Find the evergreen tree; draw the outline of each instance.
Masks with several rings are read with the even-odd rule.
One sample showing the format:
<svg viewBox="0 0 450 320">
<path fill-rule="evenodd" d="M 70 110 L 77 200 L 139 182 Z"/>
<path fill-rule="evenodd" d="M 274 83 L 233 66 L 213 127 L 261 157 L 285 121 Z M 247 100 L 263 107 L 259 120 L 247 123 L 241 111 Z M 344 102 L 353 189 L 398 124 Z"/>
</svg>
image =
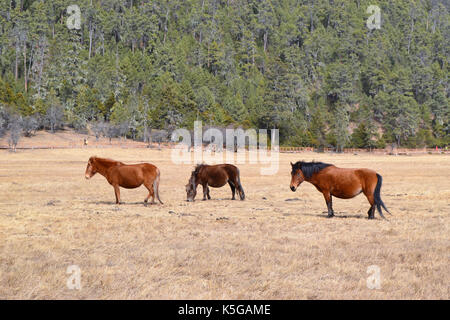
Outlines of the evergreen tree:
<svg viewBox="0 0 450 320">
<path fill-rule="evenodd" d="M 394 143 L 408 147 L 445 146 L 450 142 L 448 64 L 450 39 L 449 8 L 444 1 L 401 0 L 397 1 L 380 0 L 377 4 L 381 8 L 382 19 L 380 28 L 371 30 L 366 26 L 368 1 L 282 0 L 255 1 L 181 0 L 160 1 L 80 0 L 77 4 L 81 11 L 81 29 L 69 29 L 66 24 L 69 15 L 65 9 L 73 3 L 68 0 L 43 1 L 39 0 L 19 1 L 0 0 L 0 103 L 13 115 L 44 120 L 42 126 L 54 131 L 64 124 L 79 130 L 90 128 L 89 122 L 101 123 L 110 137 L 118 135 L 145 139 L 153 135 L 149 130 L 158 129 L 169 131 L 181 126 L 192 128 L 194 120 L 204 120 L 208 125 L 279 128 L 281 144 L 336 148 L 341 151 L 345 146 L 371 147 Z"/>
</svg>

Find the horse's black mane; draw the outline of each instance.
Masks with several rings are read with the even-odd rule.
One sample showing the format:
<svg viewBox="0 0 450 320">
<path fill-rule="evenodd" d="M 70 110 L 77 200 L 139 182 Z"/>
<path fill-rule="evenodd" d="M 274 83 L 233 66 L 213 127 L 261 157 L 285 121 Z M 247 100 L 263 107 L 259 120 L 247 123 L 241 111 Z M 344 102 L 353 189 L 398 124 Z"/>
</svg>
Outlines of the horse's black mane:
<svg viewBox="0 0 450 320">
<path fill-rule="evenodd" d="M 202 167 L 206 166 L 206 164 L 197 164 L 193 172 L 196 176 L 197 175 Z"/>
<path fill-rule="evenodd" d="M 195 184 L 195 180 L 197 175 L 202 167 L 207 166 L 207 165 L 203 163 L 201 164 L 197 164 L 193 171 L 191 173 L 191 177 L 189 181 L 189 183 L 193 184 L 194 186 Z"/>
<path fill-rule="evenodd" d="M 198 176 L 197 175 L 202 168 L 205 167 L 209 166 L 208 164 L 202 163 L 201 164 L 197 164 L 195 168 L 194 167 L 194 171 L 192 171 L 192 175 L 194 176 Z"/>
<path fill-rule="evenodd" d="M 315 161 L 309 162 L 299 161 L 292 165 L 292 176 L 299 169 L 301 170 L 306 179 L 307 179 L 311 178 L 314 173 L 317 173 L 323 169 L 329 166 L 332 166 L 332 164 L 325 163 L 321 162 L 313 162 Z"/>
</svg>

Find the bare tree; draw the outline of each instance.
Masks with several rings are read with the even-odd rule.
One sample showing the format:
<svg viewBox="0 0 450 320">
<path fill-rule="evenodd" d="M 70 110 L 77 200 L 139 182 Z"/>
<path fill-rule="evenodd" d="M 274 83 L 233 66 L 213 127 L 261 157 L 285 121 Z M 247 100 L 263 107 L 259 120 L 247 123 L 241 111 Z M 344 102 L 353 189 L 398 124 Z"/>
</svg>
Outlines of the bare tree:
<svg viewBox="0 0 450 320">
<path fill-rule="evenodd" d="M 96 138 L 96 141 L 98 141 L 101 135 L 105 133 L 105 128 L 106 124 L 102 121 L 98 121 L 100 122 L 95 122 L 91 124 L 91 130 L 93 131 Z"/>
<path fill-rule="evenodd" d="M 0 136 L 1 138 L 4 134 L 6 130 L 5 129 L 5 124 L 6 124 L 4 119 L 0 117 Z"/>
<path fill-rule="evenodd" d="M 29 137 L 35 134 L 36 131 L 39 127 L 39 123 L 38 119 L 34 116 L 28 116 L 23 118 L 22 124 L 24 136 Z"/>
<path fill-rule="evenodd" d="M 126 140 L 126 134 L 128 133 L 129 129 L 129 125 L 128 121 L 123 121 L 125 122 L 122 122 L 116 126 L 118 131 L 118 135 L 122 138 L 125 138 Z"/>
<path fill-rule="evenodd" d="M 63 125 L 63 121 L 64 115 L 63 111 L 61 107 L 56 105 L 51 105 L 47 110 L 45 117 L 45 123 L 48 128 L 50 128 L 52 134 L 53 133 Z"/>
<path fill-rule="evenodd" d="M 19 141 L 23 132 L 23 122 L 21 117 L 13 117 L 9 123 L 8 128 L 10 132 L 10 135 L 8 141 L 10 149 L 11 147 L 14 153 L 15 151 L 16 153 L 16 148 Z"/>
<path fill-rule="evenodd" d="M 109 138 L 109 142 L 111 143 L 112 142 L 112 138 L 116 137 L 119 135 L 119 131 L 118 127 L 110 123 L 105 123 L 104 132 L 105 136 Z"/>
<path fill-rule="evenodd" d="M 153 131 L 151 135 L 152 140 L 158 142 L 158 148 L 161 149 L 161 143 L 163 142 L 167 142 L 169 138 L 169 135 L 168 131 L 164 130 L 156 130 L 158 131 Z"/>
<path fill-rule="evenodd" d="M 4 108 L 0 105 L 0 137 L 1 137 L 6 133 L 8 125 L 8 121 L 9 115 Z"/>
<path fill-rule="evenodd" d="M 42 89 L 43 77 L 44 65 L 45 55 L 47 50 L 48 44 L 48 42 L 45 36 L 41 36 L 39 39 L 37 46 L 38 48 L 36 61 L 33 64 L 33 70 L 35 74 L 34 84 L 37 89 L 37 97 L 42 97 Z"/>
</svg>

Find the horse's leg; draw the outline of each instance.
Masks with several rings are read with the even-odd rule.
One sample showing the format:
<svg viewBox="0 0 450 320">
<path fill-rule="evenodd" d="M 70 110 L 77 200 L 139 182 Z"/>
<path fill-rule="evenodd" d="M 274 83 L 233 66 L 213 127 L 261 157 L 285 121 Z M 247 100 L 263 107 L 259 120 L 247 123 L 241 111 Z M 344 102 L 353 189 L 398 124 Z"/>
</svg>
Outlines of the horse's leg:
<svg viewBox="0 0 450 320">
<path fill-rule="evenodd" d="M 368 219 L 374 219 L 375 207 L 375 202 L 374 198 L 373 193 L 367 192 L 366 193 L 364 189 L 364 194 L 365 194 L 371 206 L 369 210 L 368 211 Z"/>
<path fill-rule="evenodd" d="M 210 190 L 208 186 L 207 187 L 207 196 L 208 200 L 211 199 L 210 194 Z"/>
<path fill-rule="evenodd" d="M 380 192 L 382 181 L 382 177 L 378 174 L 376 174 L 376 179 L 372 179 L 371 184 L 369 182 L 367 185 L 372 187 L 373 188 L 367 187 L 364 191 L 364 193 L 368 199 L 370 203 L 373 208 L 373 212 L 371 217 L 368 218 L 370 219 L 374 219 L 374 214 L 376 210 L 377 209 L 380 215 L 383 219 L 386 219 L 382 212 L 381 207 L 383 207 L 389 214 L 389 212 L 382 201 L 380 196 Z"/>
<path fill-rule="evenodd" d="M 116 200 L 116 204 L 120 204 L 120 189 L 118 185 L 113 185 L 115 193 Z"/>
<path fill-rule="evenodd" d="M 229 180 L 228 179 L 228 183 L 231 189 L 232 193 L 232 200 L 235 200 L 235 194 L 236 188 L 234 184 Z"/>
<path fill-rule="evenodd" d="M 155 196 L 154 192 L 153 185 L 152 183 L 145 182 L 144 185 L 148 190 L 149 192 L 148 196 L 145 198 L 144 202 L 147 203 L 150 197 L 152 197 L 152 201 L 151 204 L 157 203 L 155 201 Z"/>
<path fill-rule="evenodd" d="M 243 200 L 245 199 L 245 195 L 244 191 L 240 182 L 240 180 L 239 176 L 235 176 L 234 179 L 233 183 L 237 192 L 238 193 L 241 200 Z"/>
<path fill-rule="evenodd" d="M 208 188 L 207 183 L 206 184 L 202 184 L 203 190 L 203 199 L 202 199 L 203 201 L 207 200 L 207 195 L 208 191 L 207 193 Z"/>
<path fill-rule="evenodd" d="M 328 213 L 328 218 L 330 218 L 334 216 L 334 212 L 332 208 L 332 197 L 330 193 L 328 192 L 324 192 L 323 194 L 327 205 Z"/>
<path fill-rule="evenodd" d="M 237 187 L 239 194 L 241 200 L 245 200 L 245 194 L 242 186 L 240 182 L 240 180 L 238 180 L 237 183 Z"/>
<path fill-rule="evenodd" d="M 374 219 L 375 205 L 373 205 L 369 208 L 368 213 L 368 219 Z"/>
</svg>

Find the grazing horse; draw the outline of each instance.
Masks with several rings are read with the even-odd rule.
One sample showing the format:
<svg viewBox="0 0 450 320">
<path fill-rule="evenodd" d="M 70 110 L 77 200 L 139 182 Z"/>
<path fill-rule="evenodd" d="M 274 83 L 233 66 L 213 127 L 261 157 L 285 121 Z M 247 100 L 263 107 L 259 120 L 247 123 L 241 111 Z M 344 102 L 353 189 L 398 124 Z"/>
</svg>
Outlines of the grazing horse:
<svg viewBox="0 0 450 320">
<path fill-rule="evenodd" d="M 159 192 L 160 172 L 158 168 L 150 163 L 146 163 L 127 165 L 118 161 L 93 156 L 89 158 L 85 174 L 86 179 L 89 179 L 98 172 L 106 178 L 107 180 L 114 188 L 116 200 L 116 204 L 120 204 L 120 191 L 119 187 L 130 189 L 137 188 L 143 184 L 148 189 L 149 193 L 143 202 L 147 203 L 149 198 L 152 197 L 152 204 L 156 203 L 155 200 L 155 194 L 160 203 L 163 204 L 159 197 Z"/>
<path fill-rule="evenodd" d="M 237 188 L 241 200 L 245 200 L 245 195 L 240 180 L 240 174 L 239 170 L 236 166 L 229 164 L 208 165 L 204 164 L 199 164 L 191 174 L 188 184 L 186 185 L 187 201 L 192 202 L 196 195 L 197 186 L 201 184 L 203 188 L 203 200 L 210 199 L 209 186 L 216 188 L 222 187 L 228 182 L 232 192 L 232 200 L 235 200 L 235 192 Z"/>
<path fill-rule="evenodd" d="M 381 201 L 380 191 L 382 183 L 382 176 L 370 169 L 353 169 L 339 168 L 331 164 L 319 162 L 307 162 L 299 161 L 294 164 L 290 163 L 292 167 L 290 189 L 294 192 L 303 181 L 309 182 L 315 186 L 317 190 L 323 193 L 328 209 L 328 217 L 333 217 L 334 213 L 332 206 L 332 196 L 344 199 L 349 199 L 354 197 L 363 192 L 367 198 L 371 206 L 368 212 L 368 219 L 374 219 L 375 208 L 377 209 L 381 217 L 385 218 L 381 210 L 381 206 L 389 213 L 382 200 Z"/>
</svg>

